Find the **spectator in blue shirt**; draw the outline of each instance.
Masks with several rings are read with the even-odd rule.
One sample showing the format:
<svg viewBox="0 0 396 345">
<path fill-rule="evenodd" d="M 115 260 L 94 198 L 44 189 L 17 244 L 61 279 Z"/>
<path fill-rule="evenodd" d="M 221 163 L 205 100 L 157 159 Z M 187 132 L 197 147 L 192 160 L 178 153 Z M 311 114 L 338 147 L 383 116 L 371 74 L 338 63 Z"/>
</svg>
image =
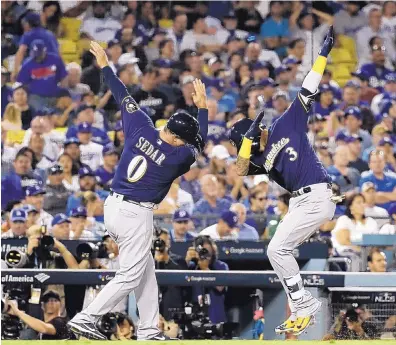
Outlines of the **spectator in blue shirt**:
<svg viewBox="0 0 396 345">
<path fill-rule="evenodd" d="M 6 68 L 3 65 L 1 68 L 1 116 L 2 118 L 6 107 L 8 103 L 12 101 L 12 89 L 8 86 L 6 85 L 9 74 L 9 73 Z"/>
<path fill-rule="evenodd" d="M 172 227 L 170 231 L 170 238 L 172 242 L 188 242 L 193 240 L 196 236 L 188 231 L 191 223 L 191 219 L 190 214 L 186 211 L 182 209 L 179 209 L 174 212 L 172 222 Z"/>
<path fill-rule="evenodd" d="M 31 57 L 24 62 L 20 71 L 17 77 L 17 81 L 28 87 L 30 95 L 29 104 L 38 109 L 44 106 L 55 108 L 56 106 L 56 98 L 60 92 L 59 84 L 66 78 L 67 72 L 64 64 L 61 58 L 57 55 L 53 53 L 48 53 L 43 40 L 38 39 L 33 41 L 30 47 L 31 51 Z"/>
<path fill-rule="evenodd" d="M 116 167 L 119 159 L 119 155 L 116 149 L 113 144 L 109 144 L 103 147 L 103 165 L 98 168 L 95 172 L 95 176 L 100 184 L 108 188 L 110 187 L 115 174 Z"/>
<path fill-rule="evenodd" d="M 218 182 L 216 177 L 211 174 L 207 174 L 201 178 L 201 185 L 203 196 L 195 205 L 194 211 L 194 215 L 198 214 L 203 215 L 209 214 L 213 216 L 219 215 L 225 211 L 230 210 L 231 202 L 225 199 L 218 198 Z M 218 217 L 212 217 L 207 220 L 205 225 L 208 226 L 216 223 Z"/>
<path fill-rule="evenodd" d="M 225 93 L 225 84 L 224 80 L 216 78 L 217 79 L 213 79 L 210 85 L 210 92 L 212 97 L 217 101 L 218 105 L 218 112 L 222 112 L 226 113 L 227 112 L 231 112 L 236 108 L 236 104 L 235 99 L 231 96 Z"/>
<path fill-rule="evenodd" d="M 287 19 L 283 17 L 284 8 L 284 4 L 280 1 L 270 1 L 270 14 L 261 26 L 260 31 L 260 35 L 264 40 L 265 45 L 269 49 L 274 50 L 281 56 L 286 56 L 286 51 L 285 46 L 288 42 L 289 32 L 289 23 Z"/>
<path fill-rule="evenodd" d="M 43 185 L 43 182 L 40 176 L 32 172 L 31 168 L 32 160 L 27 154 L 23 153 L 18 153 L 13 163 L 14 171 L 7 175 L 2 177 L 1 186 L 1 205 L 3 210 L 8 202 L 16 200 L 23 200 L 25 197 L 25 192 L 27 187 L 37 185 Z"/>
<path fill-rule="evenodd" d="M 360 181 L 360 187 L 366 182 L 372 182 L 375 186 L 377 192 L 375 197 L 376 205 L 384 208 L 389 211 L 392 203 L 396 201 L 396 174 L 392 172 L 385 171 L 385 161 L 384 152 L 376 150 L 371 152 L 369 158 L 369 163 L 370 171 L 362 173 Z"/>
<path fill-rule="evenodd" d="M 246 240 L 255 241 L 259 240 L 259 236 L 258 233 L 255 228 L 250 225 L 249 226 L 246 222 L 247 210 L 245 206 L 243 204 L 239 203 L 234 203 L 230 208 L 231 211 L 235 212 L 238 216 L 237 230 L 238 234 L 238 239 L 241 240 Z"/>
<path fill-rule="evenodd" d="M 326 117 L 330 115 L 330 113 L 337 109 L 337 107 L 334 102 L 334 95 L 333 88 L 328 84 L 323 84 L 319 86 L 319 91 L 320 95 L 319 98 L 319 102 L 316 102 L 314 108 L 316 113 L 318 113 L 324 117 Z"/>
<path fill-rule="evenodd" d="M 185 191 L 192 195 L 194 203 L 196 203 L 202 196 L 201 187 L 200 183 L 198 179 L 200 172 L 200 170 L 197 163 L 195 162 L 191 166 L 189 171 L 182 176 L 181 175 L 180 182 L 180 188 Z"/>
<path fill-rule="evenodd" d="M 39 14 L 34 12 L 28 12 L 24 17 L 22 21 L 24 32 L 19 42 L 19 47 L 17 52 L 15 56 L 15 60 L 14 71 L 11 79 L 14 80 L 25 57 L 27 52 L 34 40 L 39 39 L 43 41 L 45 46 L 48 53 L 59 55 L 59 45 L 57 40 L 54 34 L 41 26 L 41 20 Z"/>
</svg>

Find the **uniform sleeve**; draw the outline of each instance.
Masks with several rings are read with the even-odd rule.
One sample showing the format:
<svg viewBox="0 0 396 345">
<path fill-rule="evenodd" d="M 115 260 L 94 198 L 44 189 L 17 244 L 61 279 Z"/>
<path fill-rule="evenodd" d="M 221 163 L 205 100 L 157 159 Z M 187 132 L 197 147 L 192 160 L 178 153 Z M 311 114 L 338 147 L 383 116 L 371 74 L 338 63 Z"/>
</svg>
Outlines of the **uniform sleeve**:
<svg viewBox="0 0 396 345">
<path fill-rule="evenodd" d="M 198 112 L 198 120 L 200 127 L 200 134 L 204 142 L 206 142 L 208 134 L 208 110 L 206 109 L 199 109 Z"/>
<path fill-rule="evenodd" d="M 30 35 L 27 34 L 29 33 L 24 33 L 26 34 L 23 34 L 19 42 L 19 45 L 25 45 L 29 47 L 31 42 L 30 43 L 31 39 L 30 41 Z"/>
<path fill-rule="evenodd" d="M 111 91 L 117 103 L 121 109 L 123 129 L 126 137 L 131 136 L 138 130 L 144 127 L 148 126 L 153 127 L 152 121 L 146 113 L 141 110 L 139 106 L 133 98 L 129 93 L 126 87 L 114 73 L 110 67 L 108 65 L 102 69 L 105 79 L 107 85 Z"/>
</svg>

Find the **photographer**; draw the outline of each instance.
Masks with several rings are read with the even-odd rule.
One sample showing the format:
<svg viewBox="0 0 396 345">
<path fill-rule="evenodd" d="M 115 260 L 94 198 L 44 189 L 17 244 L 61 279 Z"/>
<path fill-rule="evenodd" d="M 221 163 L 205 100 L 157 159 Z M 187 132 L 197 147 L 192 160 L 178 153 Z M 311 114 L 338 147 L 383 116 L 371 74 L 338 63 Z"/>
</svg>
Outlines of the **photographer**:
<svg viewBox="0 0 396 345">
<path fill-rule="evenodd" d="M 169 232 L 165 229 L 154 227 L 155 234 L 153 243 L 154 257 L 156 269 L 179 270 L 186 270 L 187 266 L 183 259 L 170 251 L 171 243 Z M 180 287 L 172 286 L 160 286 L 159 291 L 160 307 L 160 313 L 166 320 L 170 320 L 172 316 L 170 309 L 180 308 L 183 307 L 185 301 L 187 300 L 188 290 Z"/>
<path fill-rule="evenodd" d="M 193 241 L 193 246 L 188 249 L 185 260 L 189 269 L 192 269 L 204 271 L 217 270 L 228 271 L 229 269 L 227 264 L 217 259 L 217 247 L 213 240 L 208 236 L 199 236 Z M 215 324 L 226 321 L 225 307 L 224 302 L 225 286 L 208 287 L 194 286 L 193 291 L 193 295 L 200 307 L 207 310 L 210 321 Z"/>
<path fill-rule="evenodd" d="M 17 303 L 14 301 L 8 301 L 8 314 L 16 316 L 24 323 L 35 331 L 39 333 L 41 340 L 69 339 L 69 335 L 66 323 L 66 319 L 60 317 L 61 305 L 61 300 L 59 294 L 53 291 L 47 291 L 42 297 L 43 321 L 27 314 L 19 309 Z"/>
</svg>

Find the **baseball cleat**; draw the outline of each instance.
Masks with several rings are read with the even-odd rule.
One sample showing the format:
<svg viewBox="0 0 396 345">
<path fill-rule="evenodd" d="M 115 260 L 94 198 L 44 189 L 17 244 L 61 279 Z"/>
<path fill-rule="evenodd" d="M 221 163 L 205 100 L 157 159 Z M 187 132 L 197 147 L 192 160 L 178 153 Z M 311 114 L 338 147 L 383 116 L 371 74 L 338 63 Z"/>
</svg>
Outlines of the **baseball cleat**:
<svg viewBox="0 0 396 345">
<path fill-rule="evenodd" d="M 84 323 L 83 322 L 79 323 L 76 322 L 71 320 L 67 324 L 72 332 L 77 336 L 81 336 L 92 340 L 107 340 L 107 337 L 101 333 L 99 331 L 94 324 L 90 322 Z"/>
<path fill-rule="evenodd" d="M 177 338 L 172 338 L 168 336 L 161 332 L 156 335 L 153 336 L 146 339 L 138 339 L 138 341 L 163 341 L 176 340 L 180 340 Z"/>
<path fill-rule="evenodd" d="M 289 332 L 291 332 L 294 330 L 295 322 L 297 321 L 292 320 L 289 318 L 280 325 L 275 328 L 275 333 L 277 334 L 281 334 Z"/>
<path fill-rule="evenodd" d="M 297 336 L 303 333 L 309 326 L 313 325 L 315 320 L 314 315 L 309 315 L 311 316 L 303 317 L 298 317 L 296 321 L 295 322 L 294 327 L 292 330 L 292 334 Z"/>
</svg>

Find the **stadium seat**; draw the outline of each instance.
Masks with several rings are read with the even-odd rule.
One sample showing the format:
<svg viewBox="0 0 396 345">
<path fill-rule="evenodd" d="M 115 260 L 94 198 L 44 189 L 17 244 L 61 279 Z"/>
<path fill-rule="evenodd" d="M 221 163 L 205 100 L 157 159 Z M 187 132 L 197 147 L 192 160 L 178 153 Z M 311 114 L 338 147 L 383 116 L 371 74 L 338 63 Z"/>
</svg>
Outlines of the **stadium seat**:
<svg viewBox="0 0 396 345">
<path fill-rule="evenodd" d="M 79 56 L 77 51 L 77 47 L 76 43 L 71 40 L 63 39 L 59 39 L 58 41 L 60 45 L 60 54 L 65 63 L 67 63 L 79 60 Z"/>
<path fill-rule="evenodd" d="M 61 133 L 66 133 L 68 129 L 68 127 L 57 127 L 59 128 L 55 128 L 54 130 Z"/>
<path fill-rule="evenodd" d="M 71 18 L 63 17 L 65 18 L 61 18 L 61 22 L 60 22 L 65 33 L 65 39 L 71 40 L 75 42 L 79 41 L 80 33 L 80 28 L 82 21 L 79 19 L 75 18 Z"/>
<path fill-rule="evenodd" d="M 159 27 L 163 29 L 167 29 L 171 28 L 173 24 L 173 20 L 169 19 L 160 19 L 158 22 Z"/>
<path fill-rule="evenodd" d="M 7 132 L 7 142 L 11 144 L 22 144 L 25 135 L 25 131 L 23 130 L 11 130 Z"/>
<path fill-rule="evenodd" d="M 115 131 L 108 131 L 107 134 L 110 140 L 113 141 L 114 141 L 115 135 Z"/>
</svg>

